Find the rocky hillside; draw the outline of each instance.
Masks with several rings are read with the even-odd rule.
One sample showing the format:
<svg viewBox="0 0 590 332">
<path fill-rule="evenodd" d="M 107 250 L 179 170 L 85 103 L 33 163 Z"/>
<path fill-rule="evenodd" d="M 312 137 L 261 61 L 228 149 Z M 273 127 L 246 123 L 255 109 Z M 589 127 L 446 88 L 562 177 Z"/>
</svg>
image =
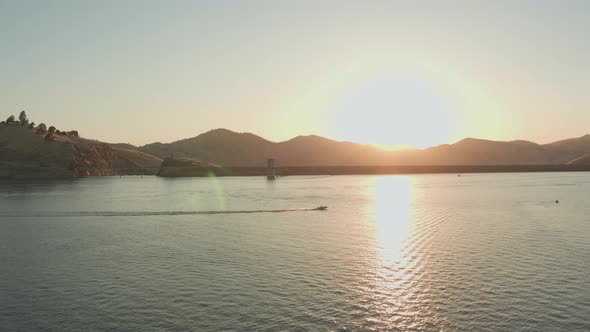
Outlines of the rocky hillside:
<svg viewBox="0 0 590 332">
<path fill-rule="evenodd" d="M 102 142 L 61 134 L 48 135 L 35 129 L 16 125 L 0 124 L 0 177 L 65 177 L 109 175 L 154 174 L 162 159 L 141 152 L 114 147 Z"/>
</svg>

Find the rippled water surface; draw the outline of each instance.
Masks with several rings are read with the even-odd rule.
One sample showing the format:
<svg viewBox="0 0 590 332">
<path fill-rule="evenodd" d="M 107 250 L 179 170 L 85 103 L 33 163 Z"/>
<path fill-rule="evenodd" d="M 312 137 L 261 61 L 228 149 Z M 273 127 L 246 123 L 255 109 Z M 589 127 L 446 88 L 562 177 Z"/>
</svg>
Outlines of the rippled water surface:
<svg viewBox="0 0 590 332">
<path fill-rule="evenodd" d="M 134 331 L 293 330 L 299 331 L 356 330 L 590 331 L 590 173 L 545 173 L 541 174 L 498 174 L 379 176 L 286 177 L 270 183 L 261 177 L 229 178 L 162 179 L 154 177 L 92 178 L 63 181 L 0 181 L 0 329 L 8 331 L 52 330 L 57 331 Z M 321 205 L 329 206 L 327 211 L 310 210 Z"/>
</svg>

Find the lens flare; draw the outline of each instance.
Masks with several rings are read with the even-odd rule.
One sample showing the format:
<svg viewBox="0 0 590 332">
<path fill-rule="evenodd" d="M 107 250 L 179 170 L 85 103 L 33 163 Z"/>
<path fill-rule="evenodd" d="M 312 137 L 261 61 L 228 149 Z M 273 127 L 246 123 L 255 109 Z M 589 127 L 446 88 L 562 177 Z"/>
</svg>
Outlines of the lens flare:
<svg viewBox="0 0 590 332">
<path fill-rule="evenodd" d="M 209 184 L 213 187 L 217 204 L 217 209 L 221 210 L 225 210 L 226 208 L 226 200 L 223 187 L 217 177 L 215 173 L 211 171 L 209 171 L 207 175 L 208 181 Z"/>
</svg>

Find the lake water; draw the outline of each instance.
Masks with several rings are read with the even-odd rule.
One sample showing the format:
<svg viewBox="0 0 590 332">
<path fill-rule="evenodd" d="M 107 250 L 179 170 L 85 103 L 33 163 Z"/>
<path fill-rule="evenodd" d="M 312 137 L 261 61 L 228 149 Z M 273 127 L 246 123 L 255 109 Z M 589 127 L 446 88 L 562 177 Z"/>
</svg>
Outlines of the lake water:
<svg viewBox="0 0 590 332">
<path fill-rule="evenodd" d="M 153 177 L 112 177 L 30 182 L 2 180 L 0 187 L 0 329 L 4 331 L 50 330 L 55 331 L 168 331 L 265 330 L 322 331 L 328 330 L 459 331 L 590 331 L 590 173 L 491 174 L 387 176 L 285 177 L 270 183 L 261 177 L 165 179 Z M 327 211 L 305 210 L 322 205 L 330 207 Z"/>
</svg>

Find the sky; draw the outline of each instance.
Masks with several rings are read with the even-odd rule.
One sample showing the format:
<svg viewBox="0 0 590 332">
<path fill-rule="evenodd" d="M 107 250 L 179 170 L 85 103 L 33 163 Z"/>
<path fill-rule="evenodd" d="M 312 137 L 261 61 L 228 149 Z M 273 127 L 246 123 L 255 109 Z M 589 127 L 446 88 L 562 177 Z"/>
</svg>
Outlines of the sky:
<svg viewBox="0 0 590 332">
<path fill-rule="evenodd" d="M 148 1 L 54 1 L 0 0 L 0 118 L 25 110 L 33 121 L 46 123 L 63 130 L 77 129 L 83 137 L 140 145 L 158 141 L 165 142 L 191 137 L 215 128 L 254 133 L 275 142 L 301 135 L 315 134 L 339 140 L 388 145 L 404 145 L 422 148 L 456 141 L 466 137 L 500 140 L 524 139 L 542 143 L 590 134 L 590 1 L 342 1 Z"/>
</svg>

